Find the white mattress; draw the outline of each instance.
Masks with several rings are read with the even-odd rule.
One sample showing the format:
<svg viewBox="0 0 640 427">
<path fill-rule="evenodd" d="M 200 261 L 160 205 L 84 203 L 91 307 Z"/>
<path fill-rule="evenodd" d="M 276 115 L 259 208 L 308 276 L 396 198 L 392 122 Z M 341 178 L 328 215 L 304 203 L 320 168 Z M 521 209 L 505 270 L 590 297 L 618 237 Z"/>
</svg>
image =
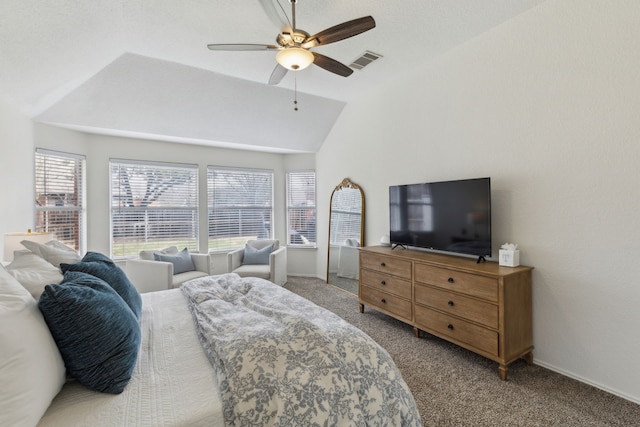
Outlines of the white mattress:
<svg viewBox="0 0 640 427">
<path fill-rule="evenodd" d="M 165 426 L 224 426 L 219 390 L 213 371 L 197 337 L 191 315 L 180 289 L 142 294 L 143 308 L 141 319 L 142 343 L 133 377 L 122 394 L 114 395 L 93 392 L 76 382 L 68 382 L 54 400 L 40 421 L 38 426 Z"/>
</svg>

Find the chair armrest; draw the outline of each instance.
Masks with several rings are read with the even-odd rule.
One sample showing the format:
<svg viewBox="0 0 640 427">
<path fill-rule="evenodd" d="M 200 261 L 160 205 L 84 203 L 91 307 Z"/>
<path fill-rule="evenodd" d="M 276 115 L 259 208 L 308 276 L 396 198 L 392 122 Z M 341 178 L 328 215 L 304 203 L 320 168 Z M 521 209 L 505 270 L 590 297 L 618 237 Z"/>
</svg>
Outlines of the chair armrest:
<svg viewBox="0 0 640 427">
<path fill-rule="evenodd" d="M 191 258 L 194 264 L 195 270 L 203 272 L 209 275 L 211 274 L 211 257 L 209 254 L 191 253 Z"/>
<path fill-rule="evenodd" d="M 272 252 L 269 257 L 270 271 L 270 276 L 275 284 L 282 286 L 287 282 L 287 247 L 283 246 L 276 250 Z"/>
<path fill-rule="evenodd" d="M 228 273 L 230 273 L 234 270 L 241 266 L 244 254 L 244 247 L 236 250 L 232 251 L 227 254 L 228 268 Z"/>
<path fill-rule="evenodd" d="M 173 275 L 173 264 L 168 262 L 134 259 L 126 260 L 125 271 L 127 276 L 139 292 L 142 293 L 170 289 Z"/>
</svg>

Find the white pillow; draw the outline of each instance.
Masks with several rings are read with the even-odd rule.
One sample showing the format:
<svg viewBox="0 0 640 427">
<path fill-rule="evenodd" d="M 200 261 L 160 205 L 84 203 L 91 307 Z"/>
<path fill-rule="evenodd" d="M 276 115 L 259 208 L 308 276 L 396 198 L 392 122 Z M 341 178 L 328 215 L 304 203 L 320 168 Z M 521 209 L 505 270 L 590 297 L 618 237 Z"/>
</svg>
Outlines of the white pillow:
<svg viewBox="0 0 640 427">
<path fill-rule="evenodd" d="M 24 287 L 0 265 L 0 385 L 0 426 L 35 426 L 65 382 L 65 365 L 41 313 L 34 299 Z"/>
<path fill-rule="evenodd" d="M 81 259 L 80 255 L 73 249 L 56 240 L 52 240 L 44 244 L 26 240 L 22 240 L 20 244 L 47 261 L 55 267 L 59 268 L 61 263 L 73 264 L 79 262 Z"/>
<path fill-rule="evenodd" d="M 176 246 L 172 246 L 159 250 L 146 250 L 140 251 L 139 255 L 140 259 L 147 260 L 155 260 L 154 254 L 163 255 L 173 255 L 178 254 L 178 250 Z"/>
<path fill-rule="evenodd" d="M 27 250 L 14 252 L 14 259 L 10 264 L 6 266 L 7 271 L 20 282 L 20 284 L 28 290 L 37 302 L 46 285 L 51 284 L 59 284 L 62 280 L 63 276 L 59 270 L 51 264 L 36 254 Z"/>
</svg>

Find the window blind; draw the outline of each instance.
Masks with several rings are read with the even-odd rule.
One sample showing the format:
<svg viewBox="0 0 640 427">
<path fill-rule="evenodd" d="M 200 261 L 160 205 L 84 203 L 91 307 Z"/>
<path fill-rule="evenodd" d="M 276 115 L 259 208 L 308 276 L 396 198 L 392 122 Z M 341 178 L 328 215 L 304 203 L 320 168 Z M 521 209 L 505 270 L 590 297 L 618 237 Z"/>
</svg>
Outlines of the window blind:
<svg viewBox="0 0 640 427">
<path fill-rule="evenodd" d="M 273 171 L 250 169 L 233 169 L 210 166 L 207 171 L 208 211 L 208 233 L 210 250 L 228 250 L 243 246 L 247 240 L 272 238 L 273 198 Z"/>
<path fill-rule="evenodd" d="M 292 245 L 300 245 L 316 247 L 316 188 L 315 171 L 291 171 L 287 173 L 287 184 L 286 188 L 287 194 L 287 244 Z"/>
<path fill-rule="evenodd" d="M 186 247 L 189 251 L 196 251 L 198 247 L 198 170 L 196 165 L 144 162 L 112 159 L 110 163 L 111 181 L 111 227 L 112 257 L 116 258 L 137 255 L 141 250 L 158 249 L 168 246 L 177 246 L 180 250 Z"/>
<path fill-rule="evenodd" d="M 80 155 L 37 149 L 35 153 L 35 230 L 41 232 L 49 232 L 54 233 L 56 239 L 81 252 L 84 252 L 84 237 L 86 226 L 84 202 L 85 172 L 85 157 Z"/>
</svg>

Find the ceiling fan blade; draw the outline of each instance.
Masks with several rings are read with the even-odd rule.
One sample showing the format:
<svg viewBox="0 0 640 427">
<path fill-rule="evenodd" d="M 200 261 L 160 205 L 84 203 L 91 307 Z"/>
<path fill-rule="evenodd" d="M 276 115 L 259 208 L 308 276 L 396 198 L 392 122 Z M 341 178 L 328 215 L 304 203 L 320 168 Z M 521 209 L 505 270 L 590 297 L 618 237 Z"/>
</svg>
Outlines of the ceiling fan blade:
<svg viewBox="0 0 640 427">
<path fill-rule="evenodd" d="M 302 45 L 305 49 L 336 42 L 359 34 L 368 31 L 376 26 L 375 21 L 371 16 L 364 17 L 345 22 L 329 28 L 308 38 Z"/>
<path fill-rule="evenodd" d="M 272 73 L 269 80 L 269 85 L 275 85 L 279 84 L 288 71 L 288 69 L 284 67 L 279 64 L 277 64 Z"/>
<path fill-rule="evenodd" d="M 285 12 L 282 8 L 278 2 L 279 7 L 275 7 L 274 0 L 258 0 L 267 16 L 278 28 L 282 29 L 292 27 Z"/>
<path fill-rule="evenodd" d="M 277 50 L 280 48 L 274 45 L 252 44 L 207 44 L 208 49 L 216 51 L 254 51 L 273 50 Z"/>
<path fill-rule="evenodd" d="M 316 52 L 312 52 L 314 59 L 314 64 L 328 71 L 341 76 L 347 77 L 353 73 L 353 70 L 347 66 L 331 58 Z"/>
</svg>

